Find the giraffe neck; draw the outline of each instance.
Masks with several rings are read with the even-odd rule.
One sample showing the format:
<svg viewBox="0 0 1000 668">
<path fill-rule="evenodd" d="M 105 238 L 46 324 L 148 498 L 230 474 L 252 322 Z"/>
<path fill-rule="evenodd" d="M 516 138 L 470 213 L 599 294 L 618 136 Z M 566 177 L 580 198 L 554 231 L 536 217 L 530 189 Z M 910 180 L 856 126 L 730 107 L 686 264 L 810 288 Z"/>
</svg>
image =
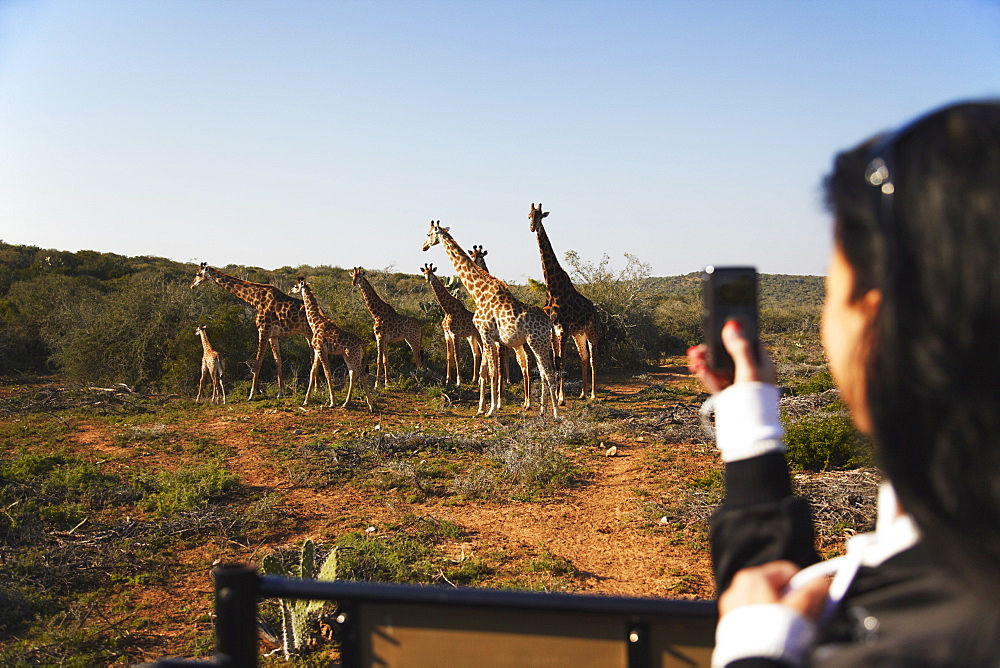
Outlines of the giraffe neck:
<svg viewBox="0 0 1000 668">
<path fill-rule="evenodd" d="M 201 339 L 203 347 L 203 351 L 205 355 L 215 352 L 211 345 L 209 341 L 206 333 L 200 331 L 199 335 Z"/>
<path fill-rule="evenodd" d="M 571 282 L 568 275 L 560 264 L 543 227 L 540 221 L 535 221 L 536 235 L 540 252 L 545 282 L 550 293 L 561 294 L 571 287 Z"/>
<path fill-rule="evenodd" d="M 377 317 L 383 317 L 396 315 L 396 311 L 390 305 L 380 298 L 365 276 L 361 276 L 358 282 L 358 285 L 362 292 L 363 297 L 370 312 Z"/>
<path fill-rule="evenodd" d="M 247 302 L 257 308 L 267 290 L 265 286 L 241 280 L 214 269 L 212 269 L 210 275 L 213 280 L 224 289 L 239 298 Z"/>
<path fill-rule="evenodd" d="M 489 296 L 490 288 L 496 288 L 495 283 L 500 283 L 490 275 L 482 271 L 446 230 L 441 229 L 439 234 L 445 250 L 455 269 L 466 289 L 479 305 L 484 298 Z"/>
<path fill-rule="evenodd" d="M 438 277 L 434 274 L 430 274 L 430 283 L 439 303 L 446 312 L 453 312 L 464 307 L 458 299 L 448 291 Z"/>
<path fill-rule="evenodd" d="M 310 325 L 310 328 L 315 329 L 315 325 L 320 321 L 321 313 L 316 299 L 311 289 L 308 285 L 303 283 L 302 289 L 303 301 L 307 319 Z"/>
</svg>

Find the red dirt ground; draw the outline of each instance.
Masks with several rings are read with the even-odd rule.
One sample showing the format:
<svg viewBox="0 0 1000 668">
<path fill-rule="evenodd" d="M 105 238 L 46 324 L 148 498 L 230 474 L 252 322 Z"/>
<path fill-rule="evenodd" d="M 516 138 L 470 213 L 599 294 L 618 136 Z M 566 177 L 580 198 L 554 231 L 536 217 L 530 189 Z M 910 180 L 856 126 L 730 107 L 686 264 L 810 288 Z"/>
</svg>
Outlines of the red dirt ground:
<svg viewBox="0 0 1000 668">
<path fill-rule="evenodd" d="M 604 445 L 618 448 L 613 457 L 590 451 L 586 464 L 592 475 L 585 484 L 567 490 L 549 501 L 443 503 L 433 498 L 417 504 L 360 498 L 356 489 L 334 485 L 318 490 L 296 481 L 289 472 L 274 465 L 266 433 L 289 428 L 298 412 L 260 407 L 249 416 L 219 406 L 204 412 L 204 434 L 237 452 L 226 463 L 244 484 L 280 495 L 280 512 L 295 517 L 294 529 L 281 537 L 285 546 L 309 537 L 323 543 L 365 524 L 378 530 L 405 512 L 452 521 L 467 530 L 464 539 L 449 547 L 455 559 L 544 549 L 571 562 L 578 572 L 570 587 L 577 592 L 634 596 L 713 596 L 710 560 L 703 542 L 681 540 L 641 510 L 643 500 L 669 500 L 685 478 L 711 467 L 715 459 L 710 447 L 677 444 L 667 463 L 653 455 L 665 445 L 646 434 L 625 431 L 608 435 Z M 254 562 L 275 545 L 240 545 L 214 542 L 173 555 L 182 566 L 174 581 L 165 584 L 145 583 L 131 586 L 132 615 L 149 618 L 140 633 L 147 659 L 182 654 L 196 639 L 211 636 L 211 585 L 207 573 L 216 560 Z M 320 413 L 329 430 L 370 430 L 376 422 L 391 433 L 407 432 L 422 424 L 471 436 L 487 427 L 485 419 L 472 417 L 476 406 L 459 406 L 446 412 L 430 409 L 426 398 L 411 399 L 398 390 L 382 394 L 382 414 L 373 418 L 356 400 L 351 409 L 323 409 L 316 396 L 307 411 Z M 689 388 L 693 385 L 679 359 L 643 376 L 620 375 L 600 383 L 600 403 L 611 408 L 661 409 L 671 400 L 638 401 L 634 395 L 650 385 Z M 95 422 L 82 422 L 71 438 L 80 450 L 99 451 L 109 467 L 124 467 L 140 458 L 143 466 L 177 467 L 184 462 L 171 452 L 141 452 L 114 439 L 114 431 Z M 506 404 L 504 415 L 520 415 L 520 406 Z"/>
</svg>

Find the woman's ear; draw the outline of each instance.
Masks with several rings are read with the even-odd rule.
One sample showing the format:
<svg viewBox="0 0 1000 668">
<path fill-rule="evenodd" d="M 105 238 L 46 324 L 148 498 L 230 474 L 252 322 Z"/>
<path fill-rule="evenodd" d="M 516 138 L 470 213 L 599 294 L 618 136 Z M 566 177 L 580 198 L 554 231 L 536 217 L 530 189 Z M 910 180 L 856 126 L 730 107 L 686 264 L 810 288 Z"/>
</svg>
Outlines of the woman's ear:
<svg viewBox="0 0 1000 668">
<path fill-rule="evenodd" d="M 881 306 L 882 299 L 882 295 L 880 290 L 873 288 L 867 291 L 858 301 L 857 306 L 865 318 L 870 323 L 874 320 Z"/>
</svg>

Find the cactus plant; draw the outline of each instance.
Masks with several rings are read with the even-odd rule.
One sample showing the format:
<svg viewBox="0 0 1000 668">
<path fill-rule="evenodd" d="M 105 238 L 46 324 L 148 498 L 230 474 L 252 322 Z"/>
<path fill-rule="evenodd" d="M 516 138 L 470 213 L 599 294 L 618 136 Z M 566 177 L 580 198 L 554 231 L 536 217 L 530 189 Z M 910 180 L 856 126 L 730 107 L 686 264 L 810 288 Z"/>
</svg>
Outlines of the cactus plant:
<svg viewBox="0 0 1000 668">
<path fill-rule="evenodd" d="M 337 557 L 338 547 L 334 547 L 317 569 L 315 543 L 310 539 L 306 539 L 303 544 L 300 555 L 299 565 L 289 573 L 279 558 L 273 554 L 265 556 L 261 561 L 260 568 L 265 575 L 295 575 L 303 579 L 314 579 L 322 581 L 329 581 L 337 579 Z M 309 621 L 312 615 L 319 612 L 327 602 L 319 600 L 280 599 L 282 615 L 282 630 L 283 650 L 286 660 L 294 653 L 299 652 L 305 644 Z"/>
</svg>

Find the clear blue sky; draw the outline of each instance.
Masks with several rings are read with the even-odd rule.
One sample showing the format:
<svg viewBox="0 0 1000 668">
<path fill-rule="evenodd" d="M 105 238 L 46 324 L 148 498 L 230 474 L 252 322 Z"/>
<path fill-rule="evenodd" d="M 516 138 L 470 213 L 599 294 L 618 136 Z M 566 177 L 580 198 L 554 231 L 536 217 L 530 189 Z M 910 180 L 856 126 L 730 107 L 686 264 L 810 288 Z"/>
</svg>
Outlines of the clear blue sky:
<svg viewBox="0 0 1000 668">
<path fill-rule="evenodd" d="M 592 263 L 607 253 L 618 268 L 630 252 L 651 266 L 654 275 L 681 275 L 711 263 L 752 263 L 766 273 L 823 274 L 830 242 L 819 186 L 835 152 L 934 106 L 957 99 L 1000 95 L 1000 4 L 985 0 L 829 1 L 434 1 L 0 0 L 0 239 L 12 243 L 276 268 L 304 264 L 417 271 L 428 260 L 451 273 L 442 249 L 419 250 L 430 219 L 440 219 L 466 248 L 483 243 L 493 271 L 510 282 L 542 277 L 537 246 L 526 221 L 530 203 L 541 201 L 550 213 L 546 227 L 560 257 L 570 248 Z"/>
</svg>

